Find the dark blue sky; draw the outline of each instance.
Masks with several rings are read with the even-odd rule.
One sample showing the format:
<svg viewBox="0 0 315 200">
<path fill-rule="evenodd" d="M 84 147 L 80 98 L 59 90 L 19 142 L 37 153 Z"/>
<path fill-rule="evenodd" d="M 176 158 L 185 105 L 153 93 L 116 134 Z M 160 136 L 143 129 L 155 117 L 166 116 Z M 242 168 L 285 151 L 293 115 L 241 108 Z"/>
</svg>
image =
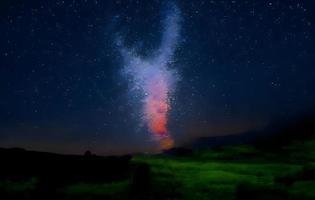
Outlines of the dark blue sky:
<svg viewBox="0 0 315 200">
<path fill-rule="evenodd" d="M 116 34 L 122 35 L 127 46 L 136 48 L 143 57 L 147 57 L 159 45 L 163 28 L 161 24 L 167 1 L 97 1 L 93 0 L 51 1 L 35 0 L 27 1 L 7 1 L 0 2 L 0 94 L 0 146 L 10 147 L 18 146 L 30 149 L 68 153 L 81 153 L 88 149 L 101 154 L 149 150 L 156 147 L 145 128 L 139 125 L 139 102 L 128 94 L 127 82 L 120 73 L 123 64 L 114 42 Z M 277 120 L 305 113 L 314 110 L 315 94 L 314 2 L 290 0 L 257 1 L 253 0 L 245 1 L 192 1 L 188 0 L 175 2 L 181 11 L 181 27 L 179 44 L 175 54 L 173 67 L 179 72 L 180 76 L 172 103 L 168 125 L 177 145 L 196 137 L 232 134 L 261 128 Z"/>
</svg>

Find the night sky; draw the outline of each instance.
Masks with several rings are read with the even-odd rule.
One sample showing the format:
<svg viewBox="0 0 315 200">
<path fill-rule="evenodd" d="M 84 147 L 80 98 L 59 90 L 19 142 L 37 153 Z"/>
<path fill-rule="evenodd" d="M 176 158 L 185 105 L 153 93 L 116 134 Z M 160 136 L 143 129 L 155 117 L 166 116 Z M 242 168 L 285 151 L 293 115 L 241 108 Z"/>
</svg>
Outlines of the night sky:
<svg viewBox="0 0 315 200">
<path fill-rule="evenodd" d="M 281 119 L 304 114 L 315 108 L 315 54 L 314 27 L 315 1 L 281 0 L 260 1 L 256 0 L 202 1 L 147 1 L 123 0 L 109 1 L 85 0 L 54 1 L 32 0 L 7 0 L 0 3 L 0 135 L 0 147 L 19 147 L 34 150 L 81 154 L 86 150 L 99 154 L 113 154 L 156 150 L 158 147 L 143 113 L 148 91 L 157 91 L 151 87 L 144 87 L 155 77 L 165 79 L 167 92 L 167 100 L 162 94 L 161 99 L 167 103 L 167 130 L 156 131 L 161 135 L 169 135 L 177 146 L 202 136 L 213 136 L 235 134 L 260 129 Z M 136 69 L 143 69 L 143 63 L 150 63 L 149 69 L 159 69 L 160 71 L 150 70 L 150 79 L 140 85 L 141 89 L 134 90 L 135 79 L 142 75 Z M 137 67 L 130 70 L 131 54 L 139 60 Z M 158 63 L 158 55 L 162 55 L 161 61 L 165 64 Z"/>
</svg>

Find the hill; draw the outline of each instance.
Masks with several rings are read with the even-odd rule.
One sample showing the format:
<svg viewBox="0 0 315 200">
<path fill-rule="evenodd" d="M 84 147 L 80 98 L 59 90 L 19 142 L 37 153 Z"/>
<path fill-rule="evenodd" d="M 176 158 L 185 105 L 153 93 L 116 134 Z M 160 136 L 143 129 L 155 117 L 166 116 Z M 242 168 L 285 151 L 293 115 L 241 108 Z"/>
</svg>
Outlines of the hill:
<svg viewBox="0 0 315 200">
<path fill-rule="evenodd" d="M 247 140 L 238 139 L 232 140 L 238 136 L 229 137 L 228 143 L 200 148 L 184 148 L 174 149 L 161 154 L 124 156 L 118 157 L 104 157 L 92 155 L 88 153 L 84 156 L 62 155 L 48 153 L 28 151 L 21 149 L 0 149 L 1 166 L 0 177 L 0 199 L 7 199 L 103 199 L 217 199 L 221 200 L 240 199 L 289 199 L 293 200 L 304 199 L 315 199 L 315 139 L 314 118 L 309 116 L 289 123 L 278 123 L 267 128 L 262 132 L 256 132 L 255 137 L 239 136 Z"/>
</svg>

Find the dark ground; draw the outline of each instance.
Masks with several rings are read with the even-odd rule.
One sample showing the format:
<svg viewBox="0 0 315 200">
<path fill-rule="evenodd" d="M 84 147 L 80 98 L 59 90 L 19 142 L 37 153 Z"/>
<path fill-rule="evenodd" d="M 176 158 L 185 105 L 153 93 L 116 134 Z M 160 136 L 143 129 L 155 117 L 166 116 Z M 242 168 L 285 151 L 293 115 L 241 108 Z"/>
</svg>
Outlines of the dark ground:
<svg viewBox="0 0 315 200">
<path fill-rule="evenodd" d="M 296 120 L 289 125 L 268 129 L 273 134 L 257 134 L 255 140 L 248 140 L 244 144 L 226 145 L 216 145 L 211 148 L 179 148 L 155 155 L 139 155 L 115 157 L 106 157 L 96 156 L 87 151 L 84 156 L 62 155 L 48 153 L 27 151 L 22 149 L 0 149 L 1 166 L 0 177 L 0 199 L 134 199 L 260 199 L 315 199 L 315 133 L 314 129 L 315 121 L 313 117 L 307 117 L 300 120 Z"/>
</svg>

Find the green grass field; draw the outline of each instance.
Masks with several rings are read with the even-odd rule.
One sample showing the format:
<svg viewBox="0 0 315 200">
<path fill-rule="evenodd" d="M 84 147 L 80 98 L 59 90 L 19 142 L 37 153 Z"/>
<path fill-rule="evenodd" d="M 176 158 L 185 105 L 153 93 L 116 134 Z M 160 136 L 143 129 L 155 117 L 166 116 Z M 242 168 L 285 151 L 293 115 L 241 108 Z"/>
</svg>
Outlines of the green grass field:
<svg viewBox="0 0 315 200">
<path fill-rule="evenodd" d="M 252 192 L 254 199 L 315 199 L 315 180 L 309 180 L 305 181 L 301 180 L 294 181 L 295 178 L 306 169 L 315 169 L 315 140 L 311 140 L 304 142 L 295 142 L 290 145 L 282 147 L 278 152 L 266 152 L 249 145 L 229 146 L 213 150 L 207 150 L 195 151 L 192 156 L 186 157 L 176 157 L 164 155 L 147 155 L 135 156 L 132 161 L 134 163 L 147 163 L 150 167 L 151 187 L 150 195 L 155 199 L 196 199 L 200 200 L 207 199 L 216 199 L 220 200 L 229 199 L 235 199 L 243 192 Z M 86 185 L 78 184 L 74 186 L 70 186 L 66 191 L 79 194 L 88 192 L 96 194 L 100 194 L 100 190 L 107 195 L 119 198 L 125 198 L 120 194 L 129 191 L 130 183 L 119 184 L 119 189 L 112 185 Z M 293 184 L 288 185 L 274 181 L 278 178 L 293 178 Z M 73 190 L 76 187 L 77 191 Z M 107 189 L 114 187 L 114 189 Z"/>
<path fill-rule="evenodd" d="M 135 165 L 142 163 L 147 163 L 150 167 L 150 184 L 149 189 L 141 199 L 196 199 L 200 200 L 207 199 L 216 199 L 220 200 L 229 199 L 242 199 L 242 195 L 251 195 L 252 199 L 315 199 L 315 180 L 306 178 L 300 175 L 306 171 L 315 169 L 315 139 L 302 142 L 294 142 L 291 144 L 283 147 L 276 152 L 261 150 L 249 145 L 228 146 L 215 149 L 195 151 L 192 156 L 184 157 L 176 157 L 162 154 L 158 155 L 139 155 L 133 157 L 132 162 Z M 132 173 L 129 180 L 118 182 L 104 184 L 100 183 L 79 183 L 70 185 L 58 190 L 65 199 L 91 199 L 95 198 L 118 199 L 127 199 L 130 193 L 132 182 Z M 0 189 L 14 192 L 28 192 L 34 189 L 37 180 L 34 178 L 27 182 L 14 182 L 8 183 L 0 182 Z M 276 180 L 291 180 L 290 184 L 285 184 L 287 183 Z"/>
</svg>

